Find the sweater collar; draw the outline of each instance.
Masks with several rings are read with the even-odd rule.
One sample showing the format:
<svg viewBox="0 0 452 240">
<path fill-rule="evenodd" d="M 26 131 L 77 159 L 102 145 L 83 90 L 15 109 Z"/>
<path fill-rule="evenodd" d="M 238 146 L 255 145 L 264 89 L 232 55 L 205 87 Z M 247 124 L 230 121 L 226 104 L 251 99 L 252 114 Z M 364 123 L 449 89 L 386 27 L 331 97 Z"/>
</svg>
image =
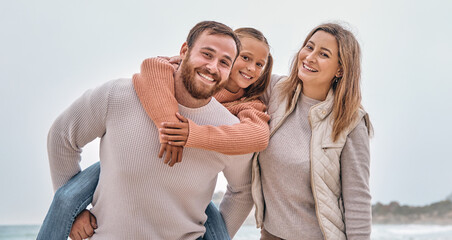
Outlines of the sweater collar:
<svg viewBox="0 0 452 240">
<path fill-rule="evenodd" d="M 333 89 L 330 89 L 325 100 L 313 106 L 310 110 L 310 114 L 313 118 L 313 120 L 322 120 L 326 118 L 332 111 L 334 100 L 334 94 Z"/>
<path fill-rule="evenodd" d="M 224 88 L 214 95 L 214 96 L 218 101 L 223 103 L 226 102 L 231 102 L 239 99 L 245 94 L 245 90 L 244 89 L 240 89 L 237 93 L 232 93 Z"/>
</svg>

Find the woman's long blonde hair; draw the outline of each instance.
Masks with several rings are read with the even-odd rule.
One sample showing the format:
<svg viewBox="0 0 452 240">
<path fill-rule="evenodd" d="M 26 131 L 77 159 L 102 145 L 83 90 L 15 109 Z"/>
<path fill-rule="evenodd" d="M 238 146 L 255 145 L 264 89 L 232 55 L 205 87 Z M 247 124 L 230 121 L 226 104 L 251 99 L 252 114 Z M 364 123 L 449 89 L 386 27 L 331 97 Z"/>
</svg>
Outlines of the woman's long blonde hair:
<svg viewBox="0 0 452 240">
<path fill-rule="evenodd" d="M 334 100 L 332 112 L 333 116 L 333 127 L 332 138 L 335 142 L 342 131 L 350 125 L 357 113 L 359 108 L 362 108 L 361 103 L 361 92 L 360 88 L 361 68 L 361 52 L 359 43 L 351 32 L 338 24 L 332 23 L 326 23 L 315 27 L 307 36 L 302 46 L 293 59 L 291 67 L 291 72 L 287 80 L 281 87 L 282 92 L 286 93 L 283 97 L 289 97 L 291 100 L 294 96 L 296 87 L 299 83 L 303 87 L 301 79 L 298 76 L 298 54 L 316 32 L 323 31 L 334 36 L 338 45 L 339 64 L 342 69 L 342 77 L 334 77 L 331 81 L 331 87 L 334 92 Z M 372 133 L 372 127 L 367 115 L 365 116 L 369 135 Z M 289 102 L 287 109 L 291 107 Z"/>
</svg>

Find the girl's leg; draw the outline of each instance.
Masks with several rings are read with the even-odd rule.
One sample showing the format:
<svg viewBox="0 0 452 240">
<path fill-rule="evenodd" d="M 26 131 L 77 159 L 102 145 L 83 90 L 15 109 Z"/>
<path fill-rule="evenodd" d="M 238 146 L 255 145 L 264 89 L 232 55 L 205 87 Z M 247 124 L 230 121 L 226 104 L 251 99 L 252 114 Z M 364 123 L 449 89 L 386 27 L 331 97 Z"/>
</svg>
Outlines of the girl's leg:
<svg viewBox="0 0 452 240">
<path fill-rule="evenodd" d="M 50 239 L 55 240 L 66 240 L 68 237 L 75 217 L 89 205 L 92 201 L 93 195 L 99 180 L 100 168 L 100 163 L 98 162 L 88 168 L 73 177 L 64 185 L 57 190 L 48 212 L 37 236 L 37 240 L 46 240 Z"/>
<path fill-rule="evenodd" d="M 221 215 L 221 214 L 215 205 L 211 202 L 210 203 L 205 212 L 208 217 L 208 218 L 205 224 L 206 232 L 203 238 L 205 240 L 230 240 L 230 237 L 227 230 L 226 225 Z"/>
</svg>

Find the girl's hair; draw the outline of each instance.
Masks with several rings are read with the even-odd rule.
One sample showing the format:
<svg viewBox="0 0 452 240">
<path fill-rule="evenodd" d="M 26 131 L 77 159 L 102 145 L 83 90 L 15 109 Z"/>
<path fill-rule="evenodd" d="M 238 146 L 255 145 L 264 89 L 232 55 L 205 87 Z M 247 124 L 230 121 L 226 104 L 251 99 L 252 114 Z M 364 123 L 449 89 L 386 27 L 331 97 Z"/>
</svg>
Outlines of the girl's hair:
<svg viewBox="0 0 452 240">
<path fill-rule="evenodd" d="M 245 102 L 250 101 L 256 99 L 264 93 L 270 81 L 273 63 L 273 59 L 270 53 L 268 55 L 266 64 L 262 72 L 257 81 L 252 84 L 245 89 L 245 93 L 243 96 Z M 239 28 L 234 31 L 239 38 L 247 37 L 255 39 L 264 43 L 269 47 L 268 42 L 263 33 L 256 29 L 247 27 L 245 28 Z"/>
<path fill-rule="evenodd" d="M 338 24 L 332 23 L 326 23 L 315 27 L 307 36 L 302 46 L 295 56 L 292 62 L 291 71 L 287 81 L 281 87 L 282 93 L 286 94 L 282 97 L 289 97 L 291 100 L 294 96 L 296 87 L 299 83 L 303 87 L 301 79 L 298 76 L 298 64 L 299 62 L 298 55 L 301 50 L 315 33 L 319 31 L 323 31 L 334 36 L 338 45 L 338 52 L 339 64 L 342 69 L 342 77 L 334 77 L 331 81 L 331 87 L 334 92 L 334 100 L 332 112 L 333 120 L 333 127 L 332 138 L 335 142 L 342 131 L 348 127 L 352 122 L 358 111 L 362 107 L 361 102 L 360 77 L 361 73 L 361 50 L 358 42 L 351 32 Z M 365 117 L 369 135 L 372 135 L 372 127 L 367 114 Z M 289 102 L 287 109 L 291 107 Z"/>
</svg>

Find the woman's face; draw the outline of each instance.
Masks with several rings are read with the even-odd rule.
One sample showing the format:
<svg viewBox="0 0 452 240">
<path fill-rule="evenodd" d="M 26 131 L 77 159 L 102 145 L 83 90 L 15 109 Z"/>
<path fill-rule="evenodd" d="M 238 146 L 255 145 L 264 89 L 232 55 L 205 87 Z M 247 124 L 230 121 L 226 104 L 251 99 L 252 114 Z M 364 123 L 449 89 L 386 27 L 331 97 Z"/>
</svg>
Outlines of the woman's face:
<svg viewBox="0 0 452 240">
<path fill-rule="evenodd" d="M 307 44 L 301 49 L 298 55 L 298 77 L 303 81 L 303 89 L 311 91 L 316 91 L 321 93 L 325 93 L 325 97 L 331 85 L 332 80 L 335 76 L 340 77 L 341 75 L 341 71 L 338 54 L 338 45 L 336 39 L 332 34 L 319 30 L 309 39 Z"/>
<path fill-rule="evenodd" d="M 243 37 L 240 39 L 242 46 L 240 53 L 235 62 L 231 71 L 228 83 L 226 89 L 232 92 L 236 92 L 242 89 L 246 88 L 258 80 L 263 71 L 267 61 L 269 53 L 269 49 L 267 45 L 263 42 L 253 38 L 247 37 Z"/>
</svg>

